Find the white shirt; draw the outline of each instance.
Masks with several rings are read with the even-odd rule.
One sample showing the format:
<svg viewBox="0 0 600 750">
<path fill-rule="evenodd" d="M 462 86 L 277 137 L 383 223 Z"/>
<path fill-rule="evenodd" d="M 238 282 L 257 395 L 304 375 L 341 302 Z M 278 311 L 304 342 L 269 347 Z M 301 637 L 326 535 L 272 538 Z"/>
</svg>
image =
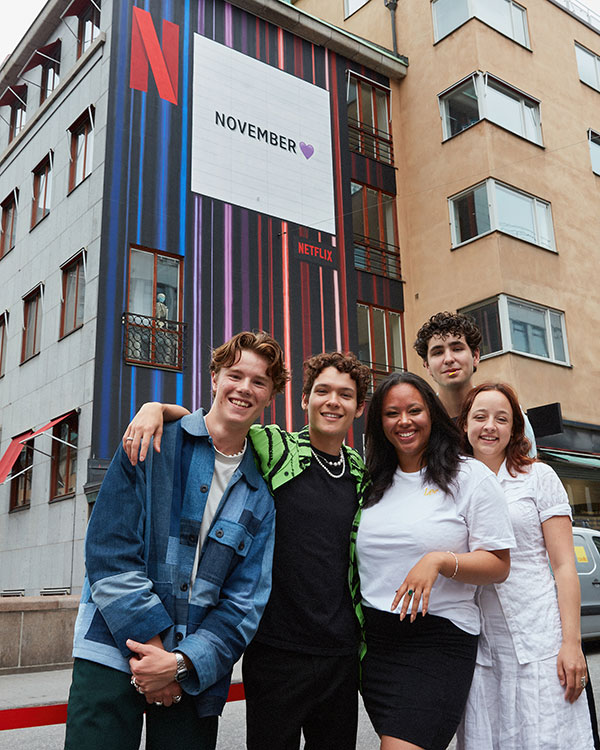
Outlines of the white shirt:
<svg viewBox="0 0 600 750">
<path fill-rule="evenodd" d="M 363 604 L 384 611 L 389 611 L 396 591 L 412 567 L 428 552 L 438 550 L 462 553 L 479 549 L 496 550 L 511 548 L 515 544 L 504 495 L 496 477 L 486 466 L 472 458 L 463 458 L 460 463 L 453 497 L 434 485 L 424 482 L 424 472 L 406 473 L 397 468 L 391 486 L 376 505 L 363 509 L 357 539 L 357 554 Z M 479 610 L 473 598 L 478 587 L 439 575 L 432 588 L 428 612 L 445 617 L 468 633 L 478 634 L 480 630 Z"/>
<path fill-rule="evenodd" d="M 562 642 L 562 632 L 555 585 L 548 561 L 541 523 L 554 516 L 571 516 L 571 509 L 566 492 L 556 473 L 544 463 L 536 462 L 514 477 L 510 475 L 504 462 L 498 473 L 498 478 L 504 490 L 516 539 L 516 549 L 511 552 L 511 570 L 506 582 L 494 585 L 503 610 L 519 662 L 523 664 L 552 657 L 558 653 Z M 479 643 L 478 663 L 488 666 L 492 663 L 486 633 L 484 608 L 482 612 L 482 636 Z"/>
</svg>

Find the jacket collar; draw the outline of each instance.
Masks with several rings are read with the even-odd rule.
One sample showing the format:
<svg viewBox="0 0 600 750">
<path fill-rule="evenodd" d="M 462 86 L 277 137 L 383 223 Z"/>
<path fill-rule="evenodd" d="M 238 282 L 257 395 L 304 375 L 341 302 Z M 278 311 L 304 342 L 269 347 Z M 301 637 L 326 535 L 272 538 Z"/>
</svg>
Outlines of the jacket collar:
<svg viewBox="0 0 600 750">
<path fill-rule="evenodd" d="M 202 407 L 192 413 L 183 417 L 180 421 L 182 429 L 192 436 L 202 438 L 207 438 L 212 448 L 214 449 L 212 439 L 206 425 L 205 418 L 207 412 Z M 255 489 L 259 487 L 263 479 L 257 468 L 254 455 L 254 450 L 249 439 L 248 446 L 237 470 L 241 471 L 248 483 Z"/>
</svg>

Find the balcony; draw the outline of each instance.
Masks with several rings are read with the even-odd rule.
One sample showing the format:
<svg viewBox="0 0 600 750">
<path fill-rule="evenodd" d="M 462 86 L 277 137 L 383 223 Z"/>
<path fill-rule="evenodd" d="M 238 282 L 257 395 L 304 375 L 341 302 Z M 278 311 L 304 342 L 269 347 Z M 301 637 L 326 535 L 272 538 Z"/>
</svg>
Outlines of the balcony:
<svg viewBox="0 0 600 750">
<path fill-rule="evenodd" d="M 183 371 L 184 355 L 184 344 L 186 324 L 182 322 L 156 318 L 129 312 L 125 312 L 122 317 L 122 322 L 124 326 L 124 358 L 126 363 L 134 365 L 158 368 L 177 371 Z"/>
<path fill-rule="evenodd" d="M 355 268 L 364 271 L 390 278 L 401 280 L 399 247 L 388 243 L 358 234 L 354 234 L 353 238 L 354 250 Z"/>
<path fill-rule="evenodd" d="M 389 165 L 393 165 L 393 145 L 391 136 L 387 133 L 370 126 L 366 126 L 350 117 L 348 122 L 349 130 L 349 146 L 351 150 Z"/>
<path fill-rule="evenodd" d="M 405 372 L 404 368 L 392 365 L 386 365 L 380 362 L 374 362 L 368 361 L 359 356 L 361 362 L 370 368 L 372 376 L 372 381 L 367 393 L 367 399 L 371 398 L 376 388 L 391 374 L 395 372 Z"/>
</svg>

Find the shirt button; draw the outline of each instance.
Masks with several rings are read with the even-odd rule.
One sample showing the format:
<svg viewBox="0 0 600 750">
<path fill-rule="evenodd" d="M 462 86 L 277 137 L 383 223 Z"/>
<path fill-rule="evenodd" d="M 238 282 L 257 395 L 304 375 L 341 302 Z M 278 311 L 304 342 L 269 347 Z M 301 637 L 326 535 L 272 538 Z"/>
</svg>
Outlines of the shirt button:
<svg viewBox="0 0 600 750">
<path fill-rule="evenodd" d="M 188 538 L 190 543 L 190 544 L 194 544 L 197 542 L 197 538 L 196 535 L 192 534 L 190 534 Z"/>
<path fill-rule="evenodd" d="M 180 587 L 181 591 L 186 592 L 188 588 L 188 584 L 186 583 L 182 583 Z"/>
<path fill-rule="evenodd" d="M 218 538 L 222 538 L 224 534 L 223 530 L 222 529 L 218 529 L 215 533 L 215 536 Z"/>
<path fill-rule="evenodd" d="M 241 551 L 244 549 L 245 545 L 245 544 L 242 540 L 238 546 L 238 550 Z"/>
<path fill-rule="evenodd" d="M 183 634 L 179 632 L 178 631 L 175 635 L 175 637 L 176 641 L 180 642 L 183 638 Z"/>
<path fill-rule="evenodd" d="M 206 493 L 207 492 L 209 488 L 208 485 L 204 484 L 202 486 L 201 484 L 200 490 L 202 493 Z"/>
</svg>

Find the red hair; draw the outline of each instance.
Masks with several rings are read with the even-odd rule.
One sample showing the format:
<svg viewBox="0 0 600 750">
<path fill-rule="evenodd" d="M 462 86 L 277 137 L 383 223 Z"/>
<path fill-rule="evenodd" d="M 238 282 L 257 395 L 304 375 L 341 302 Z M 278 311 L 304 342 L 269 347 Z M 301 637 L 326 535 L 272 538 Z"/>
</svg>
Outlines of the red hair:
<svg viewBox="0 0 600 750">
<path fill-rule="evenodd" d="M 458 418 L 457 424 L 463 436 L 463 447 L 466 453 L 473 456 L 473 450 L 468 441 L 466 429 L 468 416 L 473 406 L 474 401 L 479 393 L 489 391 L 497 391 L 504 395 L 510 404 L 512 415 L 512 427 L 510 439 L 506 449 L 506 461 L 507 469 L 512 477 L 519 473 L 524 473 L 525 467 L 533 463 L 536 459 L 530 457 L 529 452 L 531 448 L 531 443 L 524 433 L 525 425 L 524 417 L 515 392 L 507 383 L 484 383 L 472 389 L 464 401 L 461 413 Z"/>
</svg>

